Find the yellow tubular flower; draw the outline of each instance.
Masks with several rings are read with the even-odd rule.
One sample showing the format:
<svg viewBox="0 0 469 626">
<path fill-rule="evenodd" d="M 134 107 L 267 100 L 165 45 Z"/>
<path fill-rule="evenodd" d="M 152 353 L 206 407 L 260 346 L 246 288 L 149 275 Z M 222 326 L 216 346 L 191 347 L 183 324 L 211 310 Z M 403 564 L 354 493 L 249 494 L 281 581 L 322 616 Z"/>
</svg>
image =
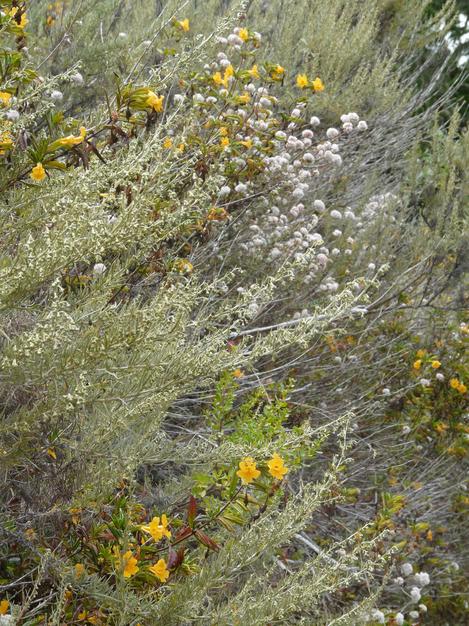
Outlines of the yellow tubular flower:
<svg viewBox="0 0 469 626">
<path fill-rule="evenodd" d="M 432 361 L 431 365 L 433 369 L 439 369 L 441 366 L 441 362 L 437 360 L 433 360 L 435 361 Z"/>
<path fill-rule="evenodd" d="M 313 82 L 312 80 L 312 86 L 315 92 L 320 92 L 324 91 L 325 87 L 323 82 L 322 82 L 321 78 L 317 77 Z"/>
<path fill-rule="evenodd" d="M 249 70 L 248 71 L 249 76 L 254 79 L 258 79 L 260 78 L 260 74 L 258 70 L 258 67 L 259 66 L 255 65 Z"/>
<path fill-rule="evenodd" d="M 224 72 L 225 78 L 230 78 L 228 77 L 234 76 L 234 69 L 232 65 L 229 65 L 225 70 L 225 74 Z"/>
<path fill-rule="evenodd" d="M 190 22 L 188 18 L 184 18 L 186 19 L 177 22 L 178 25 L 183 31 L 188 32 L 190 29 Z"/>
<path fill-rule="evenodd" d="M 167 565 L 164 559 L 160 559 L 159 561 L 149 568 L 149 571 L 153 573 L 161 582 L 165 582 L 169 577 L 170 573 L 167 568 Z"/>
<path fill-rule="evenodd" d="M 134 575 L 139 571 L 139 567 L 137 565 L 137 559 L 133 555 L 131 551 L 127 551 L 122 557 L 123 561 L 123 574 L 125 578 L 129 578 Z"/>
<path fill-rule="evenodd" d="M 26 17 L 26 13 L 24 11 L 22 14 L 19 23 L 16 19 L 16 15 L 18 11 L 18 7 L 13 7 L 7 14 L 15 21 L 15 25 L 19 28 L 23 29 L 26 25 L 28 21 Z"/>
<path fill-rule="evenodd" d="M 64 147 L 69 148 L 78 145 L 82 143 L 85 137 L 87 132 L 85 127 L 80 127 L 80 135 L 78 136 L 69 135 L 69 136 L 56 140 L 50 147 L 50 149 L 55 149 L 59 147 Z"/>
<path fill-rule="evenodd" d="M 308 87 L 309 86 L 309 82 L 308 78 L 306 74 L 298 74 L 296 78 L 296 84 L 299 88 L 303 89 Z"/>
<path fill-rule="evenodd" d="M 5 615 L 7 612 L 9 608 L 10 604 L 8 600 L 4 599 L 0 601 L 0 615 Z"/>
<path fill-rule="evenodd" d="M 164 513 L 161 518 L 157 516 L 152 519 L 149 525 L 143 526 L 140 528 L 144 531 L 150 534 L 155 542 L 159 541 L 165 536 L 170 539 L 171 533 L 168 529 L 168 522 L 167 517 Z"/>
<path fill-rule="evenodd" d="M 420 369 L 422 364 L 422 360 L 420 358 L 413 363 L 413 367 L 415 370 L 419 370 Z"/>
<path fill-rule="evenodd" d="M 8 131 L 3 131 L 5 132 L 0 132 L 0 155 L 3 155 L 6 151 L 11 149 L 13 145 L 13 139 L 11 135 Z"/>
<path fill-rule="evenodd" d="M 156 95 L 153 91 L 149 91 L 148 96 L 145 102 L 146 106 L 151 108 L 157 112 L 163 112 L 163 106 L 164 96 L 160 96 Z"/>
<path fill-rule="evenodd" d="M 247 92 L 246 92 L 242 94 L 237 99 L 240 104 L 247 104 L 250 102 L 251 98 L 250 94 Z"/>
<path fill-rule="evenodd" d="M 283 79 L 284 73 L 285 71 L 283 67 L 279 65 L 276 65 L 271 71 L 271 78 L 274 80 L 279 81 Z"/>
<path fill-rule="evenodd" d="M 76 563 L 74 567 L 75 569 L 75 573 L 77 577 L 81 577 L 84 573 L 85 569 L 84 565 L 80 563 Z"/>
<path fill-rule="evenodd" d="M 30 176 L 33 180 L 40 182 L 41 181 L 46 177 L 46 173 L 42 163 L 37 163 L 35 167 L 33 167 Z"/>
<path fill-rule="evenodd" d="M 0 91 L 0 101 L 6 106 L 8 105 L 12 97 L 10 93 L 4 91 Z"/>
<path fill-rule="evenodd" d="M 251 457 L 245 457 L 239 464 L 239 469 L 235 474 L 242 480 L 243 484 L 249 484 L 259 477 L 261 473 L 256 467 L 256 463 L 254 461 Z"/>
<path fill-rule="evenodd" d="M 284 464 L 283 460 L 276 452 L 271 459 L 267 463 L 269 469 L 269 473 L 275 478 L 279 480 L 282 480 L 284 476 L 289 470 Z"/>
<path fill-rule="evenodd" d="M 165 139 L 163 143 L 163 147 L 166 149 L 170 149 L 171 148 L 173 144 L 173 140 L 169 137 L 165 138 Z"/>
<path fill-rule="evenodd" d="M 249 33 L 247 29 L 245 28 L 241 28 L 239 31 L 238 35 L 245 43 L 249 38 Z"/>
</svg>

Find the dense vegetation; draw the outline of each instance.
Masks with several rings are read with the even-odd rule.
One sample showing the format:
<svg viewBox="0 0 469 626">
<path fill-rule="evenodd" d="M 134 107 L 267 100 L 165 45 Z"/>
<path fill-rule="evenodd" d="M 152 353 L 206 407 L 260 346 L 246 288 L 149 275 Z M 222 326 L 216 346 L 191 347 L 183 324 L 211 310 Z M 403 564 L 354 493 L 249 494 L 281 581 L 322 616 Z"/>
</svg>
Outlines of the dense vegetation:
<svg viewBox="0 0 469 626">
<path fill-rule="evenodd" d="M 468 416 L 467 218 L 469 133 L 465 127 L 462 76 L 447 49 L 447 35 L 458 26 L 456 4 L 414 0 L 322 0 L 228 1 L 117 0 L 43 1 L 0 0 L 0 400 L 0 624 L 145 626 L 313 624 L 462 625 L 468 622 Z"/>
</svg>

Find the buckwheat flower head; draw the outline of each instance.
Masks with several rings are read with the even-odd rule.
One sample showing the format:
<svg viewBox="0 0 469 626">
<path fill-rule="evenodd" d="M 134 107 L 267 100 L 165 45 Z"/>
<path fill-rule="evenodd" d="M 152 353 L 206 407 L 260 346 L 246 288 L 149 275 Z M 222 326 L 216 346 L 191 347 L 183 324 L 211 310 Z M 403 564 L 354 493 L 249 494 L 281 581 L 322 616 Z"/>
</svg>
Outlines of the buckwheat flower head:
<svg viewBox="0 0 469 626">
<path fill-rule="evenodd" d="M 19 119 L 20 115 L 20 113 L 16 110 L 12 109 L 6 112 L 6 118 L 11 121 L 16 121 Z"/>
<path fill-rule="evenodd" d="M 409 614 L 409 616 L 410 620 L 415 621 L 417 621 L 420 617 L 419 613 L 416 611 L 411 611 Z"/>
<path fill-rule="evenodd" d="M 313 203 L 313 205 L 314 209 L 320 212 L 321 212 L 325 211 L 326 207 L 323 201 L 321 200 L 315 200 Z"/>
<path fill-rule="evenodd" d="M 424 604 L 419 604 L 418 607 L 420 612 L 423 613 L 427 613 L 428 609 L 426 605 Z"/>
<path fill-rule="evenodd" d="M 326 132 L 328 139 L 332 140 L 336 139 L 339 135 L 339 131 L 335 128 L 328 128 Z"/>
<path fill-rule="evenodd" d="M 341 219 L 342 217 L 342 215 L 340 211 L 336 210 L 332 210 L 330 213 L 330 216 L 335 219 Z"/>
<path fill-rule="evenodd" d="M 419 572 L 421 573 L 416 573 L 414 577 L 417 584 L 421 587 L 425 586 L 430 584 L 430 577 L 428 573 L 424 572 Z"/>
<path fill-rule="evenodd" d="M 357 128 L 360 131 L 366 131 L 368 128 L 367 122 L 363 120 L 362 120 L 358 123 Z"/>
<path fill-rule="evenodd" d="M 57 90 L 53 90 L 50 94 L 50 98 L 55 101 L 61 101 L 63 98 L 63 94 L 61 91 Z"/>
<path fill-rule="evenodd" d="M 376 622 L 380 624 L 384 624 L 385 622 L 385 616 L 383 612 L 377 609 L 374 609 L 371 613 L 372 619 Z"/>
<path fill-rule="evenodd" d="M 103 275 L 106 270 L 107 269 L 105 264 L 101 263 L 96 263 L 93 267 L 93 274 L 96 275 Z"/>
<path fill-rule="evenodd" d="M 404 615 L 400 612 L 398 612 L 394 617 L 394 621 L 396 625 L 397 626 L 402 626 L 404 623 Z"/>
<path fill-rule="evenodd" d="M 415 586 L 411 588 L 410 593 L 411 598 L 412 602 L 417 603 L 421 598 L 421 593 L 418 587 Z"/>
<path fill-rule="evenodd" d="M 413 568 L 411 564 L 407 562 L 401 566 L 401 571 L 404 577 L 406 577 L 412 574 L 413 572 Z"/>
<path fill-rule="evenodd" d="M 78 71 L 74 74 L 73 74 L 71 78 L 74 83 L 79 86 L 84 84 L 84 80 L 83 75 L 79 72 Z"/>
<path fill-rule="evenodd" d="M 394 582 L 399 585 L 403 585 L 404 583 L 404 579 L 401 577 L 399 576 L 394 579 Z"/>
<path fill-rule="evenodd" d="M 312 116 L 310 119 L 310 125 L 315 126 L 321 125 L 320 124 L 320 119 L 316 116 Z"/>
<path fill-rule="evenodd" d="M 231 189 L 229 186 L 225 185 L 221 187 L 219 193 L 220 196 L 226 196 L 230 194 L 231 193 Z"/>
</svg>

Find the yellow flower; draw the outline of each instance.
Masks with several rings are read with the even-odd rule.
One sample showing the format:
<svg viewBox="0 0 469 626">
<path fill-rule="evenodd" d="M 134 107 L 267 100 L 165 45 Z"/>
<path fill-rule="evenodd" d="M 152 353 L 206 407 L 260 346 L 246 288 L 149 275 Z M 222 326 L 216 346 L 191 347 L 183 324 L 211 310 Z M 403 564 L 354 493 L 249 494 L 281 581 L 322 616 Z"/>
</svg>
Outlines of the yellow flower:
<svg viewBox="0 0 469 626">
<path fill-rule="evenodd" d="M 226 136 L 229 134 L 227 127 L 220 127 L 219 131 L 221 136 L 225 137 Z"/>
<path fill-rule="evenodd" d="M 161 582 L 165 582 L 169 577 L 170 573 L 167 568 L 167 565 L 164 559 L 160 559 L 157 563 L 148 568 Z"/>
<path fill-rule="evenodd" d="M 82 143 L 86 135 L 86 128 L 82 126 L 80 129 L 80 135 L 78 136 L 69 135 L 69 136 L 56 140 L 49 148 L 49 149 L 53 150 L 59 147 L 65 147 L 69 148 Z"/>
<path fill-rule="evenodd" d="M 154 540 L 156 542 L 160 541 L 164 535 L 169 538 L 171 537 L 171 532 L 167 529 L 168 523 L 167 517 L 164 513 L 161 517 L 161 523 L 160 521 L 160 517 L 154 517 L 151 521 L 149 525 L 141 526 L 142 530 L 150 534 Z"/>
<path fill-rule="evenodd" d="M 46 173 L 42 163 L 37 163 L 35 167 L 33 167 L 30 176 L 33 180 L 40 181 L 41 181 L 46 177 Z"/>
<path fill-rule="evenodd" d="M 251 98 L 250 94 L 247 92 L 246 92 L 239 96 L 238 97 L 238 102 L 241 104 L 246 104 L 250 102 Z"/>
<path fill-rule="evenodd" d="M 0 91 L 0 100 L 5 106 L 8 105 L 12 97 L 10 93 L 2 91 Z"/>
<path fill-rule="evenodd" d="M 417 359 L 413 364 L 413 368 L 417 370 L 421 369 L 422 361 L 421 359 Z"/>
<path fill-rule="evenodd" d="M 436 423 L 434 427 L 436 431 L 440 434 L 443 434 L 449 427 L 447 423 L 442 421 L 440 421 Z"/>
<path fill-rule="evenodd" d="M 432 361 L 431 365 L 433 369 L 439 369 L 441 366 L 441 362 L 437 360 L 433 360 L 435 361 Z"/>
<path fill-rule="evenodd" d="M 192 272 L 193 270 L 193 266 L 191 262 L 189 260 L 185 259 L 179 259 L 174 265 L 175 270 L 183 274 L 188 274 Z"/>
<path fill-rule="evenodd" d="M 232 65 L 230 65 L 225 69 L 223 78 L 221 72 L 215 72 L 212 76 L 213 81 L 219 86 L 223 85 L 226 89 L 229 84 L 229 78 L 234 75 L 234 70 Z"/>
<path fill-rule="evenodd" d="M 236 472 L 237 476 L 241 478 L 243 484 L 248 484 L 252 482 L 260 476 L 261 472 L 256 468 L 256 464 L 251 457 L 245 457 L 239 464 L 239 470 Z"/>
<path fill-rule="evenodd" d="M 215 84 L 219 86 L 223 84 L 224 84 L 224 80 L 222 76 L 221 72 L 217 71 L 212 75 L 212 79 L 215 83 Z"/>
<path fill-rule="evenodd" d="M 17 13 L 19 9 L 18 7 L 14 7 L 9 11 L 6 13 L 9 14 L 12 19 L 15 19 L 15 25 L 20 28 L 22 29 L 27 25 L 28 21 L 26 17 L 26 13 L 24 11 L 22 14 L 19 23 L 16 19 L 16 13 Z"/>
<path fill-rule="evenodd" d="M 245 43 L 249 38 L 249 33 L 247 29 L 245 28 L 241 28 L 239 31 L 238 35 Z"/>
<path fill-rule="evenodd" d="M 315 91 L 320 92 L 324 91 L 325 87 L 323 82 L 322 81 L 318 76 L 313 82 L 312 80 L 312 86 L 314 90 Z"/>
<path fill-rule="evenodd" d="M 75 569 L 75 573 L 77 577 L 81 577 L 84 573 L 85 572 L 85 568 L 83 564 L 80 563 L 76 563 L 74 567 Z"/>
<path fill-rule="evenodd" d="M 426 350 L 424 349 L 419 349 L 416 354 L 417 358 L 421 359 L 425 357 L 426 354 Z"/>
<path fill-rule="evenodd" d="M 241 369 L 237 368 L 237 369 L 233 371 L 232 375 L 236 378 L 240 378 L 244 376 L 244 373 Z"/>
<path fill-rule="evenodd" d="M 248 69 L 248 74 L 249 74 L 251 78 L 259 79 L 260 77 L 257 64 L 256 63 L 249 71 Z"/>
<path fill-rule="evenodd" d="M 298 74 L 296 78 L 296 84 L 299 88 L 303 89 L 309 86 L 309 82 L 308 78 L 306 74 Z"/>
<path fill-rule="evenodd" d="M 157 112 L 163 112 L 163 106 L 164 96 L 160 96 L 156 95 L 153 91 L 149 90 L 147 100 L 146 98 L 145 104 L 152 109 Z"/>
<path fill-rule="evenodd" d="M 163 143 L 163 147 L 166 149 L 170 149 L 171 148 L 173 144 L 173 140 L 169 137 L 165 138 L 165 139 Z"/>
<path fill-rule="evenodd" d="M 129 578 L 134 575 L 139 571 L 139 567 L 137 565 L 137 559 L 133 555 L 130 550 L 124 554 L 122 558 L 123 562 L 123 574 L 125 578 Z"/>
<path fill-rule="evenodd" d="M 177 148 L 180 153 L 184 152 L 185 150 L 185 145 L 184 143 L 180 143 Z"/>
<path fill-rule="evenodd" d="M 10 604 L 8 600 L 4 599 L 0 601 L 0 615 L 5 615 L 7 612 L 9 608 Z"/>
<path fill-rule="evenodd" d="M 186 19 L 177 22 L 177 24 L 183 31 L 188 32 L 190 29 L 190 22 L 188 18 L 184 18 Z"/>
<path fill-rule="evenodd" d="M 222 137 L 220 141 L 220 143 L 221 147 L 225 148 L 229 146 L 230 145 L 230 141 L 228 137 Z"/>
<path fill-rule="evenodd" d="M 215 207 L 211 208 L 207 215 L 207 219 L 210 221 L 223 221 L 227 219 L 228 219 L 229 215 L 228 211 L 226 209 L 218 207 Z"/>
<path fill-rule="evenodd" d="M 284 464 L 283 460 L 276 452 L 271 459 L 267 463 L 269 468 L 269 472 L 275 479 L 282 480 L 284 476 L 289 470 Z"/>
<path fill-rule="evenodd" d="M 449 382 L 450 386 L 454 389 L 458 391 L 459 393 L 464 394 L 467 392 L 467 386 L 460 381 L 460 380 L 456 378 L 452 378 Z"/>
<path fill-rule="evenodd" d="M 248 139 L 244 141 L 240 141 L 240 143 L 248 149 L 250 149 L 252 147 L 253 143 L 251 139 Z"/>
<path fill-rule="evenodd" d="M 278 81 L 283 79 L 283 76 L 285 71 L 283 67 L 279 65 L 275 65 L 272 69 L 270 74 L 272 79 Z"/>
<path fill-rule="evenodd" d="M 11 135 L 8 131 L 3 131 L 5 132 L 0 133 L 0 155 L 4 154 L 6 150 L 10 150 L 12 148 L 13 144 L 13 139 Z"/>
</svg>

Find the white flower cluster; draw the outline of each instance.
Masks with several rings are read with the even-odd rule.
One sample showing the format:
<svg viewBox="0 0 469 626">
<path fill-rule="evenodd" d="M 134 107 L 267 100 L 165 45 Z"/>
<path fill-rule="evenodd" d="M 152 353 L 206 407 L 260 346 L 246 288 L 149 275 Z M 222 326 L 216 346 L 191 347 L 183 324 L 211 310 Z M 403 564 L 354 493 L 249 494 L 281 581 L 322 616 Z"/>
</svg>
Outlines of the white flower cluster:
<svg viewBox="0 0 469 626">
<path fill-rule="evenodd" d="M 339 141 L 345 134 L 333 127 L 326 130 L 327 140 L 314 142 L 315 134 L 313 130 L 321 121 L 315 117 L 310 119 L 309 128 L 303 128 L 296 134 L 297 122 L 289 123 L 288 132 L 280 131 L 275 132 L 274 154 L 263 158 L 266 169 L 266 180 L 274 184 L 275 188 L 263 202 L 269 209 L 254 217 L 249 228 L 251 236 L 241 244 L 242 250 L 255 256 L 262 251 L 270 261 L 283 260 L 292 255 L 299 258 L 304 252 L 312 247 L 317 248 L 316 255 L 304 280 L 308 283 L 319 280 L 319 290 L 326 292 L 336 292 L 339 287 L 338 281 L 327 273 L 332 258 L 352 255 L 355 238 L 343 232 L 356 230 L 358 220 L 350 206 L 342 210 L 327 208 L 324 200 L 314 197 L 318 179 L 342 164 Z M 264 110 L 250 125 L 257 130 L 267 130 L 270 126 L 270 115 Z M 291 117 L 299 119 L 304 114 L 304 106 L 302 102 L 292 110 Z M 243 196 L 249 195 L 249 184 L 240 183 L 234 190 Z M 224 197 L 232 191 L 228 185 L 220 187 L 220 198 Z M 241 168 L 246 165 L 243 159 L 235 158 L 230 161 Z M 271 103 L 266 97 L 266 89 L 262 88 L 262 98 Z M 350 113 L 354 122 L 360 118 Z M 255 140 L 252 145 L 254 154 L 256 145 Z M 327 232 L 328 245 L 324 245 Z"/>
<path fill-rule="evenodd" d="M 414 568 L 411 563 L 406 562 L 401 565 L 400 571 L 402 575 L 394 579 L 394 584 L 403 589 L 406 593 L 406 605 L 410 603 L 416 605 L 421 599 L 422 594 L 421 590 L 430 584 L 430 577 L 428 573 L 423 571 L 414 573 Z M 386 615 L 382 610 L 376 609 L 372 610 L 366 617 L 367 621 L 373 621 L 384 625 L 389 619 L 397 626 L 402 626 L 406 620 L 406 611 L 403 607 L 400 611 Z M 411 623 L 417 623 L 421 618 L 421 616 L 427 612 L 427 605 L 420 603 L 417 608 L 407 612 L 407 621 Z M 408 589 L 405 589 L 405 585 L 408 585 Z"/>
</svg>

